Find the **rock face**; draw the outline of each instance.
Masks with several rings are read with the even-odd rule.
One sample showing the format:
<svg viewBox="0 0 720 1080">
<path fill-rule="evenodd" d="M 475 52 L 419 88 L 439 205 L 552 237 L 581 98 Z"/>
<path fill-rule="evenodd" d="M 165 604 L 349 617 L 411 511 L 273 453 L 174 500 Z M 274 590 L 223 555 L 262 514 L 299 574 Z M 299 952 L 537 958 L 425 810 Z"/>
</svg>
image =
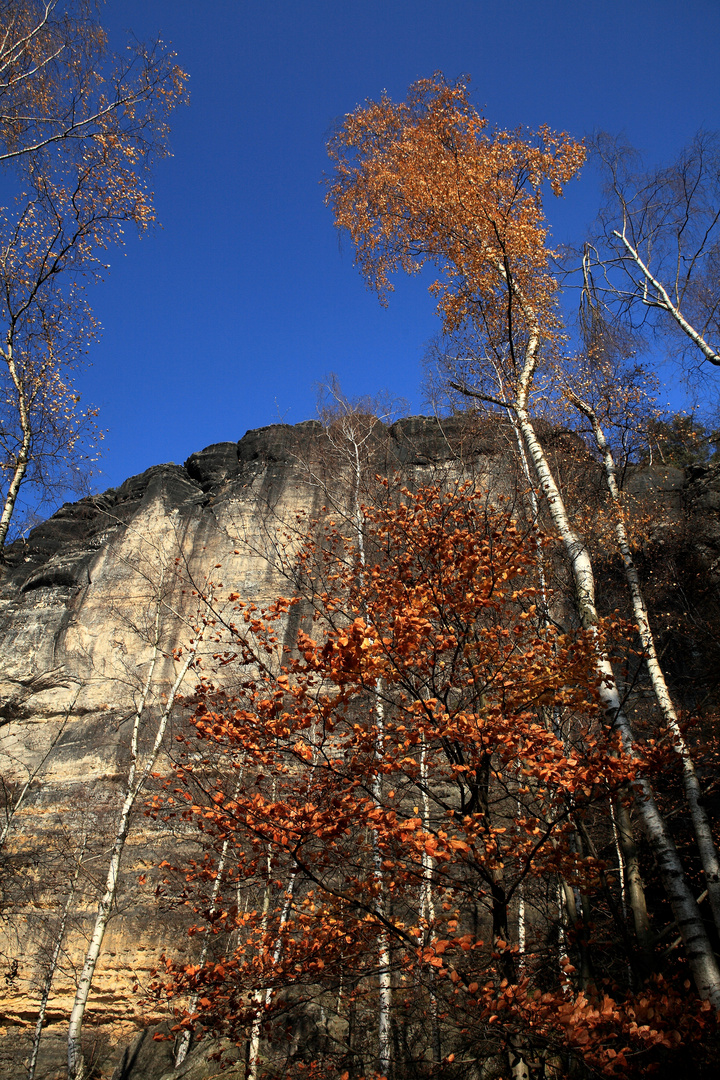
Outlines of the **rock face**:
<svg viewBox="0 0 720 1080">
<path fill-rule="evenodd" d="M 5 794 L 2 878 L 4 929 L 0 958 L 0 987 L 4 987 L 4 1038 L 0 1043 L 0 1076 L 14 1077 L 28 1055 L 41 996 L 66 908 L 67 916 L 48 1005 L 37 1076 L 61 1075 L 69 1007 L 109 858 L 130 763 L 130 733 L 136 711 L 140 709 L 140 764 L 146 761 L 168 693 L 182 665 L 171 650 L 195 640 L 210 595 L 218 606 L 232 591 L 261 606 L 292 589 L 282 549 L 327 505 L 343 515 L 353 474 L 344 438 L 329 439 L 320 424 L 280 425 L 249 432 L 237 443 L 218 443 L 190 456 L 184 466 L 158 465 L 104 493 L 63 507 L 22 541 L 7 548 L 0 595 L 0 770 Z M 188 948 L 182 920 L 174 910 L 159 910 L 151 891 L 137 884 L 177 844 L 175 836 L 143 815 L 146 793 L 136 807 L 123 858 L 119 893 L 95 977 L 85 1025 L 86 1056 L 107 1076 L 138 1028 L 162 1019 L 141 1006 L 132 986 L 146 987 L 163 950 Z M 464 422 L 408 418 L 388 428 L 371 422 L 362 435 L 363 486 L 378 472 L 420 482 L 449 472 L 488 471 L 502 458 L 507 434 L 496 427 L 467 433 Z M 160 1076 L 169 1060 L 161 1042 L 150 1067 L 147 1050 L 137 1043 L 117 1076 Z M 170 725 L 182 722 L 182 708 L 174 710 Z M 193 691 L 189 675 L 180 691 Z"/>
<path fill-rule="evenodd" d="M 106 870 L 130 760 L 129 735 L 136 712 L 140 711 L 140 759 L 146 758 L 182 660 L 172 650 L 198 640 L 208 596 L 220 607 L 233 592 L 261 606 L 292 590 L 292 552 L 309 521 L 329 508 L 342 519 L 355 493 L 369 499 L 375 475 L 398 475 L 409 484 L 470 477 L 497 493 L 514 489 L 512 433 L 500 422 L 471 427 L 460 417 L 442 421 L 414 416 L 387 428 L 367 421 L 361 445 L 362 471 L 356 474 L 345 432 L 326 432 L 317 422 L 249 431 L 238 443 L 218 443 L 190 456 L 184 466 L 156 465 L 115 489 L 64 507 L 27 537 L 7 548 L 0 594 L 0 773 L 3 783 L 1 891 L 3 910 L 0 986 L 4 990 L 0 1077 L 24 1075 L 43 987 L 62 928 L 36 1076 L 62 1076 L 68 1012 Z M 139 1002 L 163 950 L 182 955 L 189 947 L 181 908 L 158 905 L 151 888 L 138 883 L 179 843 L 172 824 L 159 824 L 143 814 L 147 793 L 137 803 L 123 859 L 120 888 L 95 977 L 85 1025 L 85 1053 L 98 1075 L 124 1080 L 161 1077 L 172 1072 L 171 1043 L 151 1041 L 142 1030 L 167 1018 Z M 630 484 L 640 496 L 650 491 L 674 519 L 690 511 L 706 522 L 696 540 L 709 573 L 715 574 L 720 550 L 720 478 L 716 470 L 667 471 L 636 473 Z M 203 1077 L 212 1071 L 201 1046 L 173 1076 Z M 174 711 L 164 753 L 170 753 L 173 725 L 182 724 L 182 707 Z M 289 644 L 295 631 L 288 623 L 284 630 Z M 167 757 L 152 771 L 167 772 Z"/>
</svg>

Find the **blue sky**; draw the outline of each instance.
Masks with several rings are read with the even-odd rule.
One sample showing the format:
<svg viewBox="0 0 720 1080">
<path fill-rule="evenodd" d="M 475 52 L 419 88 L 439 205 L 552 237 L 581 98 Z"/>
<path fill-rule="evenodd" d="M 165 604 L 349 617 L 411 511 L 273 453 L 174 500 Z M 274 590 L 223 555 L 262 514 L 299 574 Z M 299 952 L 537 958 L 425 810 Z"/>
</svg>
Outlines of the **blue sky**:
<svg viewBox="0 0 720 1080">
<path fill-rule="evenodd" d="M 419 281 L 400 281 L 388 309 L 382 309 L 354 269 L 351 249 L 340 245 L 319 183 L 327 167 L 324 144 L 333 125 L 362 101 L 387 91 L 400 100 L 413 80 L 441 69 L 450 79 L 469 72 L 477 101 L 493 124 L 508 127 L 546 123 L 580 137 L 598 128 L 624 133 L 654 164 L 672 157 L 698 128 L 720 129 L 717 57 L 720 40 L 720 2 L 711 0 L 343 0 L 107 0 L 101 15 L 116 50 L 124 45 L 124 31 L 171 42 L 190 77 L 191 105 L 173 114 L 172 157 L 161 163 L 152 181 L 162 230 L 110 253 L 111 270 L 89 297 L 105 331 L 79 380 L 84 402 L 100 405 L 102 426 L 108 430 L 95 488 L 102 489 L 161 461 L 182 462 L 190 453 L 213 442 L 238 439 L 247 429 L 283 420 L 294 423 L 314 415 L 317 384 L 334 370 L 349 397 L 387 389 L 421 412 L 422 355 L 438 328 L 431 300 Z M 555 242 L 580 239 L 596 212 L 598 192 L 590 172 L 547 208 Z"/>
</svg>

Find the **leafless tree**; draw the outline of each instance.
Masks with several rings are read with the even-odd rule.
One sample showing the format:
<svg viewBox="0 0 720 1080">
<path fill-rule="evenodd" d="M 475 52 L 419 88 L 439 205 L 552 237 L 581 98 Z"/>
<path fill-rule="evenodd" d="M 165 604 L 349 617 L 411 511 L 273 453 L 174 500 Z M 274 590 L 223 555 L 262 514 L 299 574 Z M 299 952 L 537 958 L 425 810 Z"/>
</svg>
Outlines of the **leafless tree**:
<svg viewBox="0 0 720 1080">
<path fill-rule="evenodd" d="M 720 139 L 717 134 L 700 131 L 670 165 L 647 170 L 639 154 L 624 141 L 601 132 L 593 142 L 594 157 L 601 169 L 604 182 L 604 199 L 596 232 L 583 250 L 584 296 L 599 302 L 608 322 L 657 334 L 686 364 L 707 363 L 720 367 Z"/>
</svg>

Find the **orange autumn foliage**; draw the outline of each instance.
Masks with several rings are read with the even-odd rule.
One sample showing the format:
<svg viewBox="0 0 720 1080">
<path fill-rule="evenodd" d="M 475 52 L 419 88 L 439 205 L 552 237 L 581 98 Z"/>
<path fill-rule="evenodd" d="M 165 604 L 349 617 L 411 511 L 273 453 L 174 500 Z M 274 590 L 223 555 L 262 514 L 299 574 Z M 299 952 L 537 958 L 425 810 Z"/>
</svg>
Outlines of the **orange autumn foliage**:
<svg viewBox="0 0 720 1080">
<path fill-rule="evenodd" d="M 218 663 L 237 671 L 233 693 L 206 680 L 195 704 L 193 730 L 169 791 L 157 798 L 152 812 L 165 818 L 180 815 L 197 827 L 210 848 L 204 858 L 182 867 L 187 899 L 203 917 L 191 932 L 216 938 L 211 959 L 188 965 L 169 963 L 154 992 L 173 1001 L 195 995 L 191 1012 L 178 1011 L 178 1028 L 211 1031 L 243 1043 L 256 1022 L 282 1043 L 285 1022 L 313 1003 L 371 1016 L 377 991 L 377 937 L 389 935 L 397 1012 L 436 1008 L 446 1055 L 477 1054 L 479 1045 L 509 1046 L 520 1037 L 530 1052 L 583 1062 L 605 1076 L 627 1075 L 633 1061 L 652 1066 L 656 1049 L 682 1044 L 691 1026 L 712 1027 L 711 1012 L 682 1020 L 676 991 L 660 982 L 635 997 L 594 986 L 580 988 L 569 960 L 558 970 L 547 947 L 547 934 L 560 916 L 545 884 L 560 877 L 598 902 L 597 933 L 611 933 L 607 859 L 577 843 L 578 832 L 608 834 L 607 804 L 635 777 L 639 762 L 626 756 L 599 723 L 592 640 L 583 632 L 564 634 L 538 616 L 535 575 L 544 540 L 474 488 L 405 490 L 398 507 L 363 508 L 365 562 L 358 561 L 356 544 L 329 524 L 298 556 L 316 610 L 289 652 L 280 647 L 281 621 L 295 603 L 282 599 L 264 611 L 238 601 L 236 623 Z M 358 1048 L 329 1050 L 321 1068 L 337 1076 L 350 1064 L 372 1071 L 372 1038 Z M 534 909 L 522 955 L 508 928 L 520 894 Z M 416 1035 L 415 1064 L 431 1059 L 426 1033 Z M 623 950 L 612 944 L 608 971 L 622 970 Z M 302 1075 L 306 1060 L 287 1065 L 287 1076 Z"/>
<path fill-rule="evenodd" d="M 328 148 L 336 166 L 329 194 L 338 227 L 349 232 L 363 277 L 384 297 L 392 270 L 416 271 L 429 261 L 441 274 L 430 290 L 437 294 L 446 340 L 434 358 L 432 376 L 443 397 L 456 405 L 479 402 L 504 411 L 512 425 L 535 516 L 546 510 L 561 545 L 572 587 L 574 615 L 591 635 L 600 618 L 596 568 L 540 432 L 537 414 L 558 391 L 556 378 L 563 365 L 563 336 L 556 303 L 557 283 L 549 271 L 550 252 L 543 214 L 543 186 L 558 192 L 582 162 L 582 145 L 547 131 L 488 134 L 463 84 L 450 84 L 440 75 L 412 86 L 406 103 L 396 106 L 387 99 L 362 106 L 347 117 Z M 685 774 L 686 793 L 713 914 L 713 926 L 707 926 L 692 878 L 691 861 L 683 858 L 648 771 L 630 789 L 632 808 L 658 871 L 698 994 L 720 1008 L 718 855 L 690 754 L 676 742 Z M 655 969 L 653 937 L 628 807 L 623 799 L 616 836 L 621 875 L 627 867 L 628 900 L 646 972 Z M 616 669 L 599 639 L 594 678 L 609 730 L 620 733 L 626 753 L 635 755 L 636 737 Z M 680 732 L 646 631 L 641 631 L 654 693 L 665 722 L 677 740 Z M 566 880 L 561 886 L 570 913 L 584 908 L 583 924 L 589 924 L 589 899 L 574 893 Z M 648 625 L 637 584 L 627 572 L 637 627 Z M 620 518 L 615 518 L 617 540 L 627 567 L 627 546 Z M 583 945 L 582 979 L 591 979 L 591 957 Z"/>
<path fill-rule="evenodd" d="M 327 198 L 339 228 L 348 232 L 356 248 L 356 261 L 367 282 L 385 299 L 392 286 L 390 275 L 398 269 L 415 274 L 428 262 L 440 272 L 432 287 L 446 331 L 453 331 L 469 319 L 482 325 L 492 347 L 507 343 L 510 280 L 523 297 L 512 313 L 514 335 L 529 331 L 523 305 L 531 311 L 543 337 L 551 341 L 560 331 L 555 309 L 556 281 L 549 272 L 550 256 L 541 196 L 546 185 L 559 197 L 565 184 L 577 173 L 586 158 L 583 145 L 544 126 L 537 132 L 492 130 L 470 101 L 467 80 L 449 83 L 440 75 L 419 81 L 410 88 L 406 102 L 395 104 L 386 96 L 347 115 L 327 147 L 335 168 Z"/>
</svg>

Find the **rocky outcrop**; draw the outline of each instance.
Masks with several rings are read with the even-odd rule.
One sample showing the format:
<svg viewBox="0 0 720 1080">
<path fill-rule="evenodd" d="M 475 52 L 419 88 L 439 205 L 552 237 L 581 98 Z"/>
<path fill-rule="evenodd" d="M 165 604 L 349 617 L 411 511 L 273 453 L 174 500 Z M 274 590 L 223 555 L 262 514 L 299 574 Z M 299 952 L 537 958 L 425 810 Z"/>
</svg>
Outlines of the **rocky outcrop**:
<svg viewBox="0 0 720 1080">
<path fill-rule="evenodd" d="M 129 760 L 129 733 L 156 650 L 152 681 L 142 708 L 141 753 L 148 749 L 164 699 L 180 665 L 172 649 L 195 639 L 210 596 L 216 608 L 233 592 L 261 606 L 293 588 L 287 576 L 294 539 L 326 504 L 343 513 L 347 465 L 342 448 L 316 422 L 294 426 L 280 425 L 248 432 L 238 443 L 218 443 L 190 456 L 184 465 L 158 465 L 104 493 L 67 506 L 6 550 L 0 586 L 0 776 L 3 780 L 7 826 L 0 873 L 5 928 L 0 955 L 4 1037 L 0 1042 L 0 1076 L 18 1076 L 18 1062 L 27 1057 L 42 988 L 65 905 L 70 914 L 51 994 L 37 1075 L 50 1077 L 62 1071 L 66 1022 L 77 972 L 112 841 Z M 105 1076 L 115 1062 L 124 1078 L 161 1075 L 167 1054 L 158 1050 L 150 1067 L 143 1038 L 127 1051 L 134 1032 L 164 1018 L 138 1003 L 163 950 L 187 950 L 182 913 L 169 904 L 159 911 L 152 889 L 137 884 L 179 841 L 171 830 L 147 819 L 139 806 L 124 855 L 121 888 L 96 975 L 86 1024 L 87 1052 Z M 370 484 L 378 472 L 418 483 L 447 471 L 491 474 L 503 457 L 507 435 L 497 424 L 469 430 L 462 417 L 445 421 L 417 417 L 374 428 L 363 442 L 363 468 Z M 177 708 L 172 723 L 182 724 L 182 708 Z M 71 899 L 70 884 L 80 867 Z"/>
<path fill-rule="evenodd" d="M 0 585 L 0 772 L 4 797 L 3 848 L 0 875 L 4 919 L 0 960 L 0 987 L 3 991 L 0 1077 L 17 1077 L 29 1050 L 43 981 L 65 906 L 69 916 L 50 998 L 37 1077 L 61 1076 L 68 1010 L 118 811 L 118 796 L 128 765 L 128 733 L 133 712 L 143 703 L 142 751 L 146 750 L 179 662 L 172 649 L 197 639 L 209 596 L 217 607 L 233 592 L 261 606 L 292 590 L 292 552 L 308 521 L 329 506 L 340 516 L 348 503 L 349 467 L 341 436 L 312 421 L 298 426 L 278 425 L 249 432 L 237 443 L 221 442 L 191 455 L 184 465 L 157 465 L 110 491 L 64 506 L 49 520 L 6 549 Z M 184 839 L 173 825 L 145 817 L 140 806 L 136 814 L 124 858 L 120 893 L 95 979 L 86 1028 L 87 1054 L 100 1075 L 126 1080 L 164 1077 L 172 1071 L 171 1043 L 149 1040 L 145 1028 L 168 1020 L 140 1001 L 164 949 L 181 955 L 192 947 L 184 931 L 185 912 L 166 899 L 159 907 L 152 888 L 154 866 Z M 501 421 L 470 425 L 464 416 L 446 420 L 411 416 L 388 427 L 374 425 L 361 445 L 368 500 L 376 474 L 397 476 L 410 485 L 442 478 L 472 477 L 495 492 L 515 490 L 512 434 Z M 690 512 L 705 522 L 697 543 L 712 575 L 720 557 L 720 469 L 636 471 L 628 485 L 640 499 L 650 491 L 673 519 Z M 199 1078 L 209 1074 L 206 1049 L 199 1047 L 175 1075 Z M 588 458 L 571 433 L 557 435 L 555 450 L 569 459 Z M 141 702 L 153 656 L 156 660 L 145 702 Z M 182 725 L 183 709 L 177 708 L 173 723 Z"/>
</svg>

